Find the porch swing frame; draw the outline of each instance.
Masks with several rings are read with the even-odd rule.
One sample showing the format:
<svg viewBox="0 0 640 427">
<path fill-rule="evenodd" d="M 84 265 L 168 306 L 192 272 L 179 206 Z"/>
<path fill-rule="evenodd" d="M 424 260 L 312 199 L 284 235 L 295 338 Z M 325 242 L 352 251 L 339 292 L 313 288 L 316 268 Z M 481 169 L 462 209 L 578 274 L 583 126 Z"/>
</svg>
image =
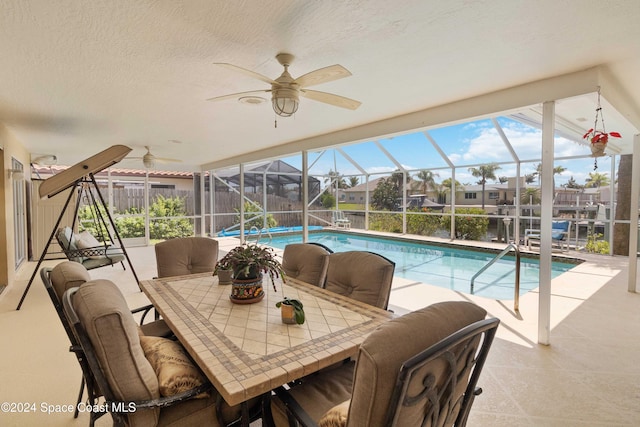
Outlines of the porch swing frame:
<svg viewBox="0 0 640 427">
<path fill-rule="evenodd" d="M 69 194 L 27 285 L 17 306 L 16 311 L 20 309 L 54 238 L 55 238 L 63 218 L 74 195 L 78 194 L 71 228 L 72 234 L 75 227 L 82 194 L 88 192 L 92 202 L 92 207 L 99 218 L 94 217 L 94 221 L 102 221 L 102 224 L 97 224 L 103 243 L 107 243 L 101 229 L 103 224 L 111 242 L 114 242 L 109 226 L 110 225 L 119 245 L 118 249 L 122 252 L 140 289 L 139 280 L 111 214 L 97 184 L 94 174 L 99 172 L 117 163 L 130 152 L 131 148 L 120 145 L 115 145 L 95 155 L 44 181 L 40 188 L 40 197 L 51 197 L 71 187 Z M 61 246 L 66 256 L 74 255 L 70 258 L 106 255 L 107 246 L 73 250 Z M 99 208 L 101 204 L 109 221 L 108 225 Z M 111 265 L 115 263 L 106 263 L 93 268 Z M 98 195 L 99 202 L 95 199 L 95 195 Z M 122 266 L 126 269 L 122 259 Z"/>
<path fill-rule="evenodd" d="M 99 262 L 84 266 L 89 270 L 119 263 L 121 263 L 125 271 L 124 258 L 117 260 L 113 259 L 112 256 L 125 254 L 121 252 L 124 244 L 119 240 L 120 247 L 111 247 L 115 241 L 109 230 L 109 225 L 105 219 L 99 207 L 103 206 L 107 215 L 111 219 L 107 206 L 101 196 L 99 190 L 96 190 L 100 197 L 100 205 L 90 186 L 93 180 L 94 187 L 97 188 L 93 175 L 89 175 L 91 179 L 84 179 L 76 185 L 79 189 L 71 227 L 70 228 L 72 237 L 75 233 L 76 225 L 81 201 L 85 198 L 92 213 L 93 221 L 97 234 L 96 238 L 101 242 L 100 246 L 85 248 L 79 248 L 75 249 L 71 248 L 71 241 L 65 242 L 60 239 L 60 233 L 65 231 L 58 228 L 56 232 L 56 238 L 65 255 L 69 260 L 73 260 L 85 258 L 94 259 L 98 258 Z M 112 229 L 117 233 L 114 223 L 111 221 Z"/>
</svg>

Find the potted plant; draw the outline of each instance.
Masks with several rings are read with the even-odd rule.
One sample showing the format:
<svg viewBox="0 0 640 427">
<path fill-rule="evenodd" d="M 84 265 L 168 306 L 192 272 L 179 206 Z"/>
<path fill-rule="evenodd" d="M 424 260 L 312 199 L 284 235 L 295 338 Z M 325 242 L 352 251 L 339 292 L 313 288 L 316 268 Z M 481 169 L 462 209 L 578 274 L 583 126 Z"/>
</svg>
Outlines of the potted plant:
<svg viewBox="0 0 640 427">
<path fill-rule="evenodd" d="M 600 157 L 605 155 L 605 149 L 607 142 L 608 144 L 609 137 L 621 138 L 621 134 L 617 132 L 606 132 L 600 99 L 600 87 L 598 87 L 597 98 L 597 104 L 594 124 L 593 128 L 589 129 L 583 136 L 583 139 L 588 139 L 591 144 L 592 157 Z M 597 169 L 597 158 L 596 160 L 595 169 Z M 598 130 L 599 126 L 603 130 Z"/>
<path fill-rule="evenodd" d="M 223 262 L 223 260 L 219 260 L 216 264 L 213 274 L 218 276 L 218 285 L 228 285 L 232 283 L 233 273 L 231 265 L 227 262 Z"/>
<path fill-rule="evenodd" d="M 290 299 L 286 297 L 284 299 L 276 303 L 276 307 L 281 309 L 281 317 L 283 323 L 291 324 L 296 323 L 300 325 L 305 322 L 305 314 L 303 308 L 303 304 L 299 300 L 295 299 Z"/>
<path fill-rule="evenodd" d="M 621 134 L 617 132 L 610 132 L 608 133 L 604 131 L 596 130 L 593 128 L 583 135 L 583 138 L 590 140 L 591 144 L 591 148 L 593 157 L 599 157 L 604 156 L 604 151 L 610 137 L 621 138 Z"/>
<path fill-rule="evenodd" d="M 275 292 L 277 290 L 275 284 L 275 278 L 282 277 L 284 281 L 285 273 L 272 248 L 247 243 L 234 248 L 225 255 L 217 264 L 229 267 L 233 270 L 231 301 L 235 303 L 252 303 L 257 302 L 263 299 L 264 295 L 262 284 L 263 273 L 268 274 Z"/>
</svg>

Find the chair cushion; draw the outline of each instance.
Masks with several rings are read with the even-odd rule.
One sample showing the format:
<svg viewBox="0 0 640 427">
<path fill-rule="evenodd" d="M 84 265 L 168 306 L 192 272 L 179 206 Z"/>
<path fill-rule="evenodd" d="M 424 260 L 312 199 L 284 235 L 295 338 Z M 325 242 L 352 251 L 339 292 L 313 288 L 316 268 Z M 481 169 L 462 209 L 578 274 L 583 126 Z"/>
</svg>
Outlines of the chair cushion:
<svg viewBox="0 0 640 427">
<path fill-rule="evenodd" d="M 50 280 L 59 301 L 62 301 L 63 294 L 69 289 L 74 287 L 78 287 L 91 279 L 87 270 L 81 263 L 70 261 L 63 261 L 56 265 L 50 272 Z"/>
<path fill-rule="evenodd" d="M 213 272 L 217 261 L 218 251 L 218 241 L 213 239 L 202 237 L 191 237 L 187 238 L 177 238 L 161 242 L 155 245 L 156 260 L 158 273 L 158 277 L 167 277 L 185 275 L 208 272 Z"/>
<path fill-rule="evenodd" d="M 353 385 L 353 375 L 355 363 L 352 361 L 351 361 L 305 377 L 301 384 L 292 387 L 289 392 L 313 420 L 320 420 L 326 412 L 335 406 L 351 398 L 351 393 Z M 288 425 L 286 411 L 281 400 L 274 396 L 271 407 L 273 418 L 276 426 L 284 426 Z"/>
<path fill-rule="evenodd" d="M 372 253 L 361 251 L 336 252 L 330 255 L 325 288 L 329 290 L 351 298 L 383 309 L 387 308 L 395 265 L 384 258 Z"/>
<path fill-rule="evenodd" d="M 323 288 L 329 259 L 329 254 L 322 246 L 302 243 L 300 244 L 289 244 L 284 249 L 282 266 L 287 276 Z"/>
<path fill-rule="evenodd" d="M 100 279 L 87 282 L 78 289 L 73 298 L 73 306 L 94 348 L 96 356 L 105 377 L 116 398 L 125 401 L 138 401 L 160 398 L 158 381 L 153 368 L 146 358 L 141 346 L 136 323 L 121 292 L 114 283 L 108 280 Z M 155 425 L 158 420 L 159 409 L 134 412 L 128 415 L 130 425 Z"/>
<path fill-rule="evenodd" d="M 144 353 L 154 370 L 158 379 L 160 394 L 163 396 L 172 396 L 192 389 L 206 383 L 204 376 L 200 371 L 193 363 L 180 343 L 166 338 L 149 336 L 140 336 L 140 342 Z M 202 394 L 197 397 L 206 397 L 208 394 Z"/>
<path fill-rule="evenodd" d="M 166 407 L 161 409 L 159 422 L 156 427 L 180 427 L 187 426 L 210 427 L 220 427 L 217 417 L 216 408 L 216 396 L 212 396 L 205 399 L 191 399 L 172 406 Z"/>
<path fill-rule="evenodd" d="M 382 325 L 366 338 L 359 350 L 355 372 L 353 392 L 349 414 L 349 420 L 357 420 L 357 425 L 384 425 L 389 403 L 400 367 L 408 359 L 464 327 L 485 318 L 487 312 L 477 305 L 467 302 L 444 302 L 435 304 L 392 320 Z"/>
</svg>

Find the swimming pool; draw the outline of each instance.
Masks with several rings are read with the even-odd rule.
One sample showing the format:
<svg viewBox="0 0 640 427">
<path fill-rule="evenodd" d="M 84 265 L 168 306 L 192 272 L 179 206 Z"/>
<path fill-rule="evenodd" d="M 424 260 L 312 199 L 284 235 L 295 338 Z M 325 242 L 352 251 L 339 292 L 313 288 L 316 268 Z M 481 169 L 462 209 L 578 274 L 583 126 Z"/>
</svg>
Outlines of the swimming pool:
<svg viewBox="0 0 640 427">
<path fill-rule="evenodd" d="M 278 233 L 282 233 L 301 232 L 303 227 L 301 226 L 293 226 L 291 227 L 274 227 L 267 229 L 265 228 L 258 230 L 257 227 L 252 227 L 249 231 L 245 231 L 245 235 L 251 236 L 254 235 L 261 235 L 266 238 L 269 233 L 273 234 Z M 237 236 L 241 235 L 239 230 L 227 230 L 223 229 L 216 235 L 220 237 Z M 308 229 L 313 231 L 314 230 L 321 230 L 324 228 L 321 226 L 309 226 Z"/>
<path fill-rule="evenodd" d="M 495 257 L 496 253 L 462 249 L 449 246 L 432 245 L 413 241 L 373 237 L 344 233 L 323 231 L 309 234 L 309 241 L 321 243 L 337 252 L 356 250 L 364 250 L 374 252 L 389 258 L 396 263 L 395 275 L 403 278 L 446 288 L 470 294 L 470 281 L 473 275 Z M 505 256 L 476 278 L 474 294 L 488 298 L 509 300 L 514 298 L 515 267 L 514 256 Z M 539 260 L 522 257 L 520 273 L 520 296 L 538 287 L 539 275 Z M 261 243 L 282 249 L 289 243 L 301 243 L 302 236 L 297 234 L 261 238 Z M 575 263 L 553 261 L 552 266 L 552 279 L 574 267 Z"/>
</svg>

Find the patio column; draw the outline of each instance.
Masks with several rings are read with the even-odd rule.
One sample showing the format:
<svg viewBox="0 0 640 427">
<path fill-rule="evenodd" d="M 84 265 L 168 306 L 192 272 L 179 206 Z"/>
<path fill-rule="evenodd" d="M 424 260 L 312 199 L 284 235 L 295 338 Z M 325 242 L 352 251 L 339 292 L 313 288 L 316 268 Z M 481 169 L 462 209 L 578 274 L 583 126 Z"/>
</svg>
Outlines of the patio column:
<svg viewBox="0 0 640 427">
<path fill-rule="evenodd" d="M 538 344 L 550 345 L 551 277 L 551 243 L 553 208 L 554 137 L 555 101 L 548 101 L 543 104 L 542 143 L 542 150 L 541 161 L 542 165 L 541 194 L 540 239 L 539 305 L 538 310 Z"/>
<path fill-rule="evenodd" d="M 630 209 L 630 224 L 629 247 L 628 288 L 628 292 L 637 292 L 637 288 L 636 284 L 637 278 L 637 258 L 638 236 L 638 209 L 640 186 L 640 134 L 635 134 L 633 142 L 632 180 L 631 186 Z"/>
<path fill-rule="evenodd" d="M 243 244 L 245 243 L 245 231 L 244 233 L 245 225 L 245 211 L 244 207 L 245 195 L 244 165 L 243 163 L 240 163 L 239 168 L 239 174 L 240 196 L 240 218 L 239 231 L 240 243 Z"/>
<path fill-rule="evenodd" d="M 302 211 L 303 243 L 308 243 L 308 224 L 309 226 L 308 211 L 309 198 L 308 189 L 308 151 L 302 151 Z"/>
</svg>

